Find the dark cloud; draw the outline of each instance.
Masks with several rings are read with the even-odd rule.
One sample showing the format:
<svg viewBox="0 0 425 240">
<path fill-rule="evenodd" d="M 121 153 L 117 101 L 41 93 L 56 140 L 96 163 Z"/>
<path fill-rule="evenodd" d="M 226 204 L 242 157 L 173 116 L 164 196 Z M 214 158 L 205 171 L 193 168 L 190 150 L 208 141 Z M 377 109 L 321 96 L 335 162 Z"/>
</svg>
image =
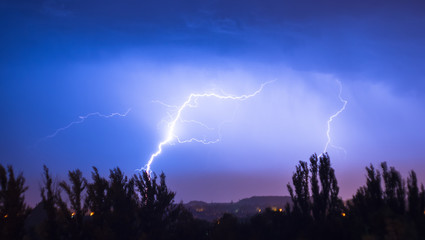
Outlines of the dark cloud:
<svg viewBox="0 0 425 240">
<path fill-rule="evenodd" d="M 194 48 L 200 51 L 236 56 L 247 55 L 251 58 L 284 62 L 288 65 L 301 70 L 312 70 L 337 73 L 347 78 L 374 78 L 381 77 L 395 81 L 399 78 L 410 79 L 411 83 L 419 80 L 417 76 L 425 74 L 425 61 L 421 61 L 425 49 L 422 44 L 425 40 L 425 4 L 420 1 L 401 2 L 397 1 L 352 1 L 348 2 L 336 1 L 280 1 L 276 0 L 256 1 L 140 1 L 133 0 L 118 1 L 47 0 L 43 1 L 3 2 L 1 26 L 4 32 L 0 38 L 3 63 L 16 59 L 33 61 L 32 54 L 48 59 L 70 59 L 95 57 L 103 53 L 119 53 L 127 49 L 144 48 Z"/>
</svg>

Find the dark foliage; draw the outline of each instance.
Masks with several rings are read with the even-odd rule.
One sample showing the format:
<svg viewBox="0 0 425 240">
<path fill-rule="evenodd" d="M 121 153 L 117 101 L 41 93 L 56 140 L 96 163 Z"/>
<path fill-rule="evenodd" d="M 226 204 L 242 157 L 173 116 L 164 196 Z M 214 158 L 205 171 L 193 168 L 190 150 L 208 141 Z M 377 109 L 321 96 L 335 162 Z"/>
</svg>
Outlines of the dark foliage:
<svg viewBox="0 0 425 240">
<path fill-rule="evenodd" d="M 44 167 L 44 185 L 41 190 L 43 208 L 46 213 L 46 219 L 38 226 L 33 226 L 31 234 L 27 234 L 27 239 L 202 239 L 208 236 L 209 224 L 199 220 L 194 219 L 190 212 L 183 208 L 181 204 L 174 204 L 175 193 L 168 189 L 165 182 L 165 176 L 162 172 L 158 180 L 157 175 L 144 172 L 129 178 L 118 168 L 110 170 L 109 179 L 101 177 L 97 169 L 93 167 L 91 184 L 84 178 L 80 170 L 69 171 L 69 182 L 61 181 L 58 186 L 54 183 L 47 167 Z M 62 195 L 66 196 L 68 204 L 62 200 Z"/>
<path fill-rule="evenodd" d="M 21 172 L 18 176 L 15 176 L 12 166 L 7 166 L 7 169 L 0 164 L 0 235 L 0 239 L 18 239 L 22 238 L 24 231 L 24 223 L 25 219 L 29 212 L 29 208 L 25 205 L 23 193 L 28 189 L 24 186 L 25 180 Z"/>
<path fill-rule="evenodd" d="M 252 217 L 241 219 L 227 213 L 212 223 L 193 218 L 192 214 L 181 205 L 174 202 L 175 193 L 169 190 L 166 184 L 164 174 L 159 175 L 143 172 L 129 178 L 118 168 L 111 170 L 108 179 L 101 176 L 94 166 L 89 183 L 80 170 L 68 171 L 68 181 L 57 182 L 53 180 L 48 168 L 44 166 L 41 194 L 42 202 L 31 212 L 24 202 L 25 180 L 21 174 L 15 176 L 12 166 L 5 168 L 0 164 L 0 239 L 160 239 L 210 240 L 243 239 L 406 239 L 425 239 L 425 190 L 423 184 L 419 187 L 416 173 L 412 170 L 405 181 L 394 167 L 388 167 L 385 162 L 381 163 L 382 172 L 371 165 L 366 168 L 366 184 L 358 189 L 352 199 L 344 203 L 339 196 L 339 186 L 329 156 L 325 154 L 318 156 L 314 153 L 308 162 L 299 161 L 292 176 L 292 183 L 288 183 L 287 187 L 292 199 L 292 204 L 287 204 L 285 209 L 268 208 L 258 209 L 259 213 Z"/>
</svg>

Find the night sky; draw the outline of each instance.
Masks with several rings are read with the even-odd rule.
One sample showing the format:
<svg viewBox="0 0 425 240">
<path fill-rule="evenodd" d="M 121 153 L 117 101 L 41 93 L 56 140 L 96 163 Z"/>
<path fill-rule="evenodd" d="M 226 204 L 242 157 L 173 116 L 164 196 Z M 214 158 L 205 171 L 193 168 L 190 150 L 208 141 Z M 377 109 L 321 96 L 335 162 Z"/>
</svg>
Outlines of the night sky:
<svg viewBox="0 0 425 240">
<path fill-rule="evenodd" d="M 252 1 L 208 1 L 76 0 L 2 0 L 0 4 L 0 164 L 12 164 L 17 171 L 23 171 L 28 186 L 27 201 L 32 204 L 38 202 L 43 163 L 47 165 L 57 180 L 64 180 L 68 170 L 80 168 L 89 179 L 91 167 L 96 166 L 105 177 L 111 168 L 118 166 L 128 175 L 137 173 L 167 134 L 167 123 L 176 113 L 176 109 L 160 103 L 181 106 L 190 94 L 211 92 L 236 95 L 252 94 L 264 83 L 270 81 L 259 94 L 244 101 L 221 100 L 212 98 L 200 99 L 196 108 L 185 109 L 175 131 L 182 139 L 201 138 L 209 140 L 220 139 L 218 143 L 206 145 L 199 143 L 167 144 L 152 165 L 152 171 L 166 173 L 168 186 L 177 193 L 176 201 L 202 200 L 209 202 L 235 201 L 255 195 L 288 195 L 286 187 L 299 160 L 307 161 L 311 154 L 322 152 L 326 143 L 327 120 L 344 105 L 339 98 L 339 81 L 342 86 L 341 98 L 348 101 L 346 109 L 332 121 L 330 134 L 332 141 L 328 150 L 344 199 L 350 198 L 358 187 L 365 183 L 365 166 L 385 161 L 394 166 L 406 177 L 409 170 L 414 169 L 420 181 L 425 183 L 425 95 L 425 3 L 421 1 L 284 1 L 274 0 Z M 50 138 L 45 137 L 91 113 L 97 112 L 105 116 L 115 113 L 125 113 L 131 109 L 126 116 L 116 115 L 108 118 L 93 115 Z M 208 124 L 208 129 L 194 121 Z"/>
</svg>

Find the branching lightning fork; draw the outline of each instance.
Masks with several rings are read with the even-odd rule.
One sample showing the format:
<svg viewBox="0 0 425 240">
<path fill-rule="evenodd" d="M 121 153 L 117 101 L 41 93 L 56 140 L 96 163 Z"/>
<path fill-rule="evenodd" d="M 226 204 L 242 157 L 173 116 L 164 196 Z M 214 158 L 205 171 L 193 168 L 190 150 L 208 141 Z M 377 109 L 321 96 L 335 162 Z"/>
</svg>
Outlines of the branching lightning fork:
<svg viewBox="0 0 425 240">
<path fill-rule="evenodd" d="M 344 99 L 341 97 L 342 91 L 342 84 L 338 79 L 337 81 L 339 88 L 339 92 L 338 96 L 339 100 L 343 103 L 343 105 L 336 113 L 331 116 L 327 122 L 327 130 L 326 134 L 327 136 L 327 141 L 322 154 L 321 155 L 324 153 L 326 153 L 329 146 L 343 150 L 345 153 L 345 149 L 342 148 L 331 144 L 330 145 L 331 141 L 330 133 L 331 129 L 331 123 L 338 115 L 344 111 L 348 101 Z"/>
<path fill-rule="evenodd" d="M 198 99 L 203 98 L 213 97 L 218 99 L 243 101 L 250 98 L 255 96 L 263 90 L 264 86 L 272 82 L 273 81 L 268 81 L 270 82 L 263 83 L 260 88 L 251 94 L 247 94 L 236 96 L 227 94 L 207 93 L 201 94 L 197 93 L 193 93 L 189 95 L 187 99 L 181 106 L 177 107 L 177 111 L 174 117 L 168 124 L 168 128 L 167 133 L 165 139 L 158 144 L 157 151 L 152 154 L 148 162 L 145 167 L 138 170 L 145 170 L 149 174 L 151 170 L 151 165 L 157 156 L 159 156 L 162 152 L 164 145 L 169 144 L 173 142 L 173 139 L 179 143 L 197 142 L 205 144 L 210 144 L 215 143 L 220 140 L 218 139 L 212 141 L 208 141 L 204 139 L 193 138 L 186 140 L 181 140 L 175 133 L 175 127 L 178 121 L 183 121 L 183 122 L 188 120 L 183 120 L 181 116 L 184 109 L 188 107 L 196 107 Z M 189 121 L 199 124 L 204 127 L 209 128 L 209 127 L 199 122 L 192 120 Z M 176 107 L 169 105 L 165 104 L 159 101 L 155 101 L 167 107 Z"/>
<path fill-rule="evenodd" d="M 83 116 L 79 116 L 79 120 L 75 121 L 74 121 L 70 123 L 64 127 L 59 128 L 53 133 L 45 137 L 38 140 L 36 144 L 36 145 L 42 141 L 44 141 L 50 138 L 53 138 L 61 132 L 73 126 L 74 125 L 83 123 L 85 120 L 91 117 L 96 116 L 104 118 L 109 118 L 118 116 L 121 117 L 126 117 L 127 115 L 131 110 L 131 108 L 124 113 L 112 113 L 108 115 L 102 114 L 98 112 L 89 113 L 89 114 Z"/>
</svg>

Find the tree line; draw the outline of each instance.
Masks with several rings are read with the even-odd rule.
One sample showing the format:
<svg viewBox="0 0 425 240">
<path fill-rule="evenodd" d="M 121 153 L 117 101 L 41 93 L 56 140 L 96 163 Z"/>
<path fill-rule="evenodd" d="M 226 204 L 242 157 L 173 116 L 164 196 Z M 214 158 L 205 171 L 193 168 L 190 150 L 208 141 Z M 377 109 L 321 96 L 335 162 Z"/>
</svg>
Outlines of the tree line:
<svg viewBox="0 0 425 240">
<path fill-rule="evenodd" d="M 213 223 L 193 218 L 192 214 L 181 204 L 174 203 L 175 192 L 168 189 L 164 174 L 157 175 L 144 172 L 128 177 L 118 168 L 112 169 L 107 178 L 101 176 L 94 166 L 91 175 L 91 182 L 84 178 L 79 169 L 68 172 L 68 181 L 54 181 L 48 168 L 44 166 L 42 175 L 43 181 L 40 191 L 41 201 L 34 210 L 25 204 L 24 194 L 27 189 L 22 172 L 16 175 L 12 166 L 3 167 L 0 163 L 0 239 L 254 239 L 425 239 L 425 191 L 422 183 L 419 188 L 416 173 L 412 170 L 405 181 L 395 167 L 388 167 L 386 162 L 381 163 L 380 170 L 371 165 L 366 168 L 366 184 L 360 187 L 351 199 L 344 202 L 340 197 L 338 183 L 328 155 L 324 154 L 319 156 L 315 154 L 310 157 L 309 162 L 300 161 L 292 176 L 292 181 L 286 185 L 293 201 L 282 211 L 275 211 L 268 209 L 254 216 L 239 219 L 227 212 Z M 37 207 L 41 212 L 42 218 L 33 220 Z"/>
<path fill-rule="evenodd" d="M 287 216 L 290 220 L 286 226 L 290 228 L 289 232 L 284 235 L 291 235 L 290 239 L 414 239 L 425 239 L 425 192 L 423 183 L 419 187 L 415 171 L 411 170 L 406 181 L 394 167 L 389 167 L 385 161 L 380 164 L 381 171 L 377 169 L 371 164 L 366 168 L 366 184 L 358 189 L 351 199 L 343 202 L 339 195 L 338 183 L 328 155 L 324 154 L 319 157 L 315 154 L 310 157 L 309 163 L 300 161 L 292 177 L 292 185 L 288 183 L 287 187 L 293 202 L 292 208 L 287 207 Z"/>
</svg>

